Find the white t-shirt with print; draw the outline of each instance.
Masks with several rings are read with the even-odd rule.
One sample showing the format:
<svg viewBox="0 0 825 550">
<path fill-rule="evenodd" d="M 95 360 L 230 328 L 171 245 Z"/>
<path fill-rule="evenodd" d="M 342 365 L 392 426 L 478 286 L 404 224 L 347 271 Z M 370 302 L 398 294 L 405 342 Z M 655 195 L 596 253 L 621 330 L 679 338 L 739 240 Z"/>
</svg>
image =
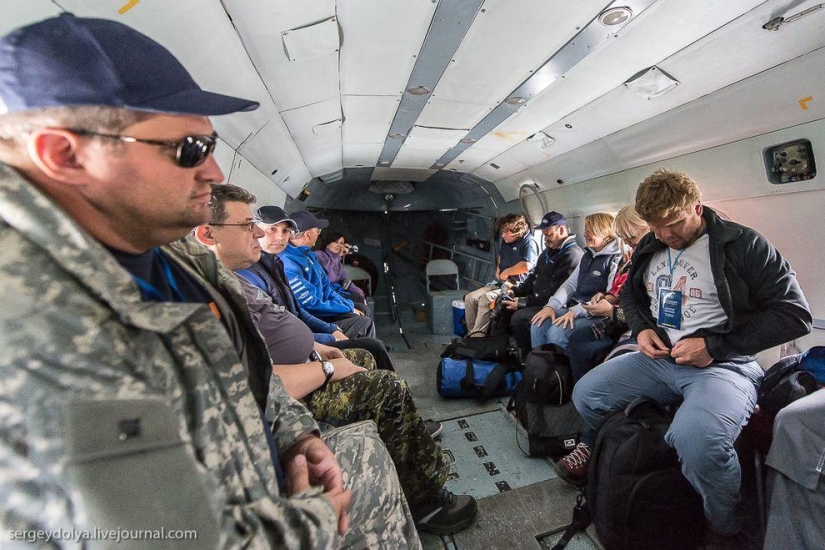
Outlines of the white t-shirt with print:
<svg viewBox="0 0 825 550">
<path fill-rule="evenodd" d="M 672 344 L 701 328 L 714 328 L 726 323 L 727 317 L 721 305 L 711 271 L 709 251 L 709 237 L 704 234 L 683 251 L 666 248 L 654 254 L 644 276 L 647 292 L 651 302 L 651 312 L 655 320 L 659 317 L 659 288 L 682 291 L 681 324 L 680 329 L 661 327 L 667 332 Z"/>
</svg>

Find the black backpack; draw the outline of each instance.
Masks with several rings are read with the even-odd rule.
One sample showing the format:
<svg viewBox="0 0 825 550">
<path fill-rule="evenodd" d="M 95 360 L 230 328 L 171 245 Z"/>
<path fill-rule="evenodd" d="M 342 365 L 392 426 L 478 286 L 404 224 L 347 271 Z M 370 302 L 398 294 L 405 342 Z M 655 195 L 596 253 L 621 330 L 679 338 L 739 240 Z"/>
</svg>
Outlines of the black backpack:
<svg viewBox="0 0 825 550">
<path fill-rule="evenodd" d="M 521 383 L 516 389 L 514 400 L 517 417 L 528 433 L 528 455 L 536 457 L 544 456 L 559 457 L 571 452 L 578 443 L 581 433 L 585 427 L 585 423 L 571 401 L 572 389 L 574 383 L 567 354 L 555 345 L 548 344 L 534 350 L 527 355 Z"/>
<path fill-rule="evenodd" d="M 672 420 L 672 416 L 650 399 L 644 397 L 635 400 L 624 410 L 616 412 L 607 419 L 598 432 L 588 471 L 587 502 L 600 540 L 607 550 L 678 550 L 695 548 L 701 540 L 705 523 L 701 498 L 681 473 L 676 451 L 663 440 Z"/>
<path fill-rule="evenodd" d="M 802 354 L 797 354 L 784 357 L 769 368 L 766 373 L 758 393 L 757 403 L 762 413 L 774 417 L 780 410 L 794 401 L 810 394 L 819 389 L 819 385 L 813 375 L 800 367 Z"/>
</svg>

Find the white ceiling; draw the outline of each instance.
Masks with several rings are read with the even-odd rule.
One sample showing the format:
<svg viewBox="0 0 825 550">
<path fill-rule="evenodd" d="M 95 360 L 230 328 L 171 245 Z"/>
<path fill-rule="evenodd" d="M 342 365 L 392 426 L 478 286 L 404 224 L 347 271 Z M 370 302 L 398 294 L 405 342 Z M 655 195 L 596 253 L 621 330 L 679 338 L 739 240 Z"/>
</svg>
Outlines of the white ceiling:
<svg viewBox="0 0 825 550">
<path fill-rule="evenodd" d="M 611 1 L 607 0 L 485 0 L 479 8 L 437 82 L 387 170 L 415 169 L 425 175 L 447 151 L 465 149 L 446 167 L 494 181 L 506 199 L 515 199 L 520 183 L 532 179 L 546 189 L 558 179 L 575 182 L 679 154 L 822 118 L 822 108 L 799 109 L 798 94 L 816 95 L 821 88 L 822 54 L 812 52 L 825 46 L 825 9 L 771 32 L 760 26 L 777 15 L 790 16 L 818 3 L 798 0 L 655 1 L 612 36 L 608 27 L 587 27 Z M 140 30 L 173 50 L 203 87 L 260 101 L 260 110 L 216 118 L 214 123 L 225 144 L 236 151 L 226 172 L 246 161 L 255 169 L 257 182 L 265 178 L 294 198 L 311 179 L 354 167 L 375 167 L 386 143 L 398 145 L 387 136 L 414 70 L 426 63 L 419 55 L 441 5 L 464 0 L 146 0 L 125 8 L 127 0 L 104 2 L 81 0 L 4 0 L 0 32 L 66 10 L 82 15 L 117 19 Z M 459 141 L 567 43 L 575 44 L 582 29 L 601 34 L 597 45 L 552 83 L 469 146 Z M 669 93 L 650 101 L 630 93 L 622 84 L 634 74 L 655 65 L 681 82 Z M 541 129 L 556 141 L 548 145 L 526 139 Z M 623 5 L 650 4 L 631 0 Z"/>
</svg>

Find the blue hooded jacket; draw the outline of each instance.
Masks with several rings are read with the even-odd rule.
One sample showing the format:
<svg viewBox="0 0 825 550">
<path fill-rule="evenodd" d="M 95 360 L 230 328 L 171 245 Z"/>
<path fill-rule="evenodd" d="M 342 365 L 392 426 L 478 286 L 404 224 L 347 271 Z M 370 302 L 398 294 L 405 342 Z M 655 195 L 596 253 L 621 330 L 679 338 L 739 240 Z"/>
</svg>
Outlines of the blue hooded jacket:
<svg viewBox="0 0 825 550">
<path fill-rule="evenodd" d="M 328 278 L 323 268 L 310 248 L 306 246 L 297 247 L 289 244 L 279 256 L 283 262 L 286 275 L 295 297 L 302 307 L 310 313 L 318 317 L 331 316 L 352 313 L 355 309 L 352 301 L 345 298 L 335 291 Z"/>
</svg>

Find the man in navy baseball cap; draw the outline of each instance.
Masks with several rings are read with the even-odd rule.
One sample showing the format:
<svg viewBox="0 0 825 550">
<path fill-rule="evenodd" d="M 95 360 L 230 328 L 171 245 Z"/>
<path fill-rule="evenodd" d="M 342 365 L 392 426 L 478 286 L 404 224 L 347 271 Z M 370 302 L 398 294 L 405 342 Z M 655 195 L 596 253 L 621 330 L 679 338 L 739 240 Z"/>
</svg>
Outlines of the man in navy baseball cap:
<svg viewBox="0 0 825 550">
<path fill-rule="evenodd" d="M 68 13 L 12 31 L 0 40 L 0 112 L 13 113 L 41 108 L 88 105 L 116 107 L 145 112 L 212 116 L 257 109 L 257 102 L 205 91 L 196 84 L 188 72 L 168 50 L 150 38 L 125 25 L 106 19 L 80 18 Z"/>
<path fill-rule="evenodd" d="M 554 211 L 550 211 L 544 215 L 540 223 L 533 229 L 542 230 L 554 226 L 563 226 L 567 225 L 567 221 L 564 215 L 558 212 Z"/>
<path fill-rule="evenodd" d="M 197 532 L 198 546 L 417 547 L 419 542 L 390 458 L 370 422 L 323 434 L 305 408 L 289 398 L 279 378 L 272 376 L 272 362 L 234 279 L 196 240 L 183 238 L 196 226 L 209 222 L 212 186 L 225 178 L 212 155 L 218 138 L 208 117 L 255 109 L 257 102 L 202 90 L 169 50 L 120 22 L 63 15 L 15 30 L 0 39 L 0 269 L 0 302 L 9 305 L 0 317 L 0 397 L 5 410 L 0 449 L 0 517 L 13 518 L 17 530 L 35 532 L 59 526 L 76 530 L 153 529 L 162 524 Z M 239 240 L 256 232 L 254 218 L 230 213 L 211 225 Z"/>
</svg>

